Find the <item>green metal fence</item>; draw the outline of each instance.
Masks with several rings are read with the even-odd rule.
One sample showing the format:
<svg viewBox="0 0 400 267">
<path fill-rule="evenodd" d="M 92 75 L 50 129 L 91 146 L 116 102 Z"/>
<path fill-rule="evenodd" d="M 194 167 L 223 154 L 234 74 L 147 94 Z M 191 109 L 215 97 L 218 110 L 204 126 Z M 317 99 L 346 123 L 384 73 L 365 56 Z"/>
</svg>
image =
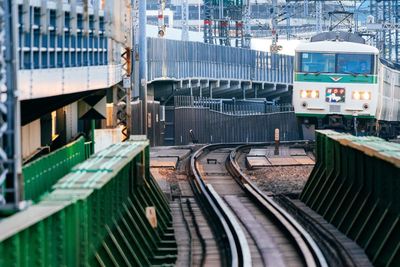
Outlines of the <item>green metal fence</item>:
<svg viewBox="0 0 400 267">
<path fill-rule="evenodd" d="M 328 221 L 334 225 L 342 232 L 359 244 L 366 252 L 372 263 L 376 266 L 400 266 L 400 144 L 390 143 L 375 137 L 356 137 L 331 131 L 317 131 L 316 137 L 317 141 L 317 161 L 312 173 L 301 195 L 301 200 L 324 217 Z"/>
<path fill-rule="evenodd" d="M 24 183 L 25 199 L 37 202 L 43 194 L 50 191 L 52 186 L 62 177 L 70 171 L 72 167 L 88 158 L 93 152 L 89 143 L 85 143 L 84 137 L 81 137 L 73 142 L 24 166 L 22 171 L 23 173 Z"/>
<path fill-rule="evenodd" d="M 76 166 L 53 186 L 53 191 L 37 204 L 0 222 L 0 266 L 130 266 L 171 265 L 175 263 L 177 251 L 172 226 L 172 220 L 167 200 L 155 181 L 149 176 L 149 147 L 147 141 L 132 141 L 114 145 L 94 155 L 84 162 Z M 153 229 L 146 217 L 146 207 L 155 207 L 157 218 L 157 227 Z"/>
</svg>

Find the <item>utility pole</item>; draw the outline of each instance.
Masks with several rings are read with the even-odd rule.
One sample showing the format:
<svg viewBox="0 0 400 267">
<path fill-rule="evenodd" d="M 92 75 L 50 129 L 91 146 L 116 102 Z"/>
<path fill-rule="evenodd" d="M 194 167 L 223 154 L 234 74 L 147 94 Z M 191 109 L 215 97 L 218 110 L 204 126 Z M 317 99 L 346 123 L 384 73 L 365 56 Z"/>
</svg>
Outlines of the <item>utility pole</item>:
<svg viewBox="0 0 400 267">
<path fill-rule="evenodd" d="M 142 129 L 141 133 L 147 136 L 148 119 L 147 118 L 147 38 L 146 27 L 147 23 L 146 8 L 146 0 L 139 0 L 139 84 L 140 89 L 139 93 L 139 97 L 142 102 Z"/>
</svg>

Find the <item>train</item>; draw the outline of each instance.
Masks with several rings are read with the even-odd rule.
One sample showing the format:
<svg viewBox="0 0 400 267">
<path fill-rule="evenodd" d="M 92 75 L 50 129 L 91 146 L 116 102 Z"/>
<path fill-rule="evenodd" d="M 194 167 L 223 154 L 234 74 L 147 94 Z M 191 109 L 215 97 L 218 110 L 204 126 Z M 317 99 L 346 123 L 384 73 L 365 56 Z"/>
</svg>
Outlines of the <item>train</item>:
<svg viewBox="0 0 400 267">
<path fill-rule="evenodd" d="M 353 33 L 328 32 L 319 34 L 311 38 L 310 42 L 299 44 L 295 50 L 294 76 L 292 101 L 295 114 L 299 122 L 300 131 L 305 139 L 313 139 L 315 129 L 333 129 L 358 135 L 373 135 L 388 138 L 397 138 L 400 134 L 400 69 L 379 58 L 379 50 L 373 46 L 367 45 L 362 37 Z"/>
</svg>

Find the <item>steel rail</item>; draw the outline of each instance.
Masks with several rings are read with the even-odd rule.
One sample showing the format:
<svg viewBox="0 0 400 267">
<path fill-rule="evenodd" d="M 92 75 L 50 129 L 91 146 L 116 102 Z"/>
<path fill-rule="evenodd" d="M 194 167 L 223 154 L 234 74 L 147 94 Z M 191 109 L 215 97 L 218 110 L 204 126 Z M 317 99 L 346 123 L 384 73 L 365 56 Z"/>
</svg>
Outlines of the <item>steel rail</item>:
<svg viewBox="0 0 400 267">
<path fill-rule="evenodd" d="M 219 243 L 221 251 L 229 256 L 226 265 L 235 266 L 251 266 L 251 256 L 250 249 L 242 229 L 239 226 L 239 224 L 234 215 L 215 191 L 211 185 L 205 183 L 201 176 L 196 163 L 198 159 L 209 151 L 221 148 L 233 148 L 245 145 L 242 143 L 232 143 L 228 144 L 214 144 L 204 146 L 192 154 L 189 167 L 190 169 L 190 175 L 194 178 L 190 181 L 193 191 L 203 204 L 204 210 L 210 214 L 209 220 L 216 220 L 210 223 L 213 227 L 217 222 L 216 228 L 223 230 L 222 234 L 218 229 L 213 229 L 214 234 L 218 235 L 217 239 L 223 241 Z M 291 145 L 309 143 L 302 140 L 295 141 L 284 141 L 280 144 Z M 275 144 L 273 142 L 252 143 L 252 146 L 265 146 Z M 230 251 L 222 251 L 227 249 Z"/>
<path fill-rule="evenodd" d="M 182 216 L 186 231 L 187 231 L 189 239 L 189 250 L 188 257 L 189 267 L 191 267 L 193 264 L 193 240 L 189 223 L 186 218 L 184 212 L 182 203 L 182 199 L 183 198 L 179 197 L 179 204 L 181 215 Z M 188 208 L 189 212 L 192 217 L 192 220 L 194 220 L 194 214 L 191 207 L 190 201 L 187 198 L 186 200 L 186 204 Z M 198 231 L 196 227 L 196 232 Z"/>
<path fill-rule="evenodd" d="M 240 150 L 248 147 L 259 146 L 262 144 L 246 144 L 235 148 L 230 154 L 226 162 L 226 167 L 230 173 L 244 190 L 256 201 L 271 214 L 276 218 L 288 235 L 295 243 L 299 252 L 300 252 L 307 266 L 314 266 L 327 267 L 328 264 L 324 255 L 320 248 L 311 236 L 295 219 L 270 197 L 264 194 L 258 187 L 253 184 L 248 176 L 243 173 L 236 160 L 236 156 Z M 271 144 L 270 142 L 263 145 Z"/>
<path fill-rule="evenodd" d="M 212 187 L 204 182 L 197 167 L 197 159 L 206 153 L 206 151 L 229 146 L 233 147 L 236 145 L 227 145 L 218 144 L 214 145 L 208 145 L 201 148 L 193 154 L 190 160 L 190 171 L 193 179 L 191 184 L 198 197 L 202 198 L 201 201 L 206 210 L 212 217 L 207 218 L 208 220 L 217 219 L 210 223 L 212 228 L 214 226 L 214 234 L 218 234 L 217 238 L 220 242 L 219 243 L 220 250 L 225 254 L 227 261 L 224 265 L 233 267 L 240 266 L 251 266 L 250 254 L 250 250 L 245 236 L 234 217 L 232 213 L 226 212 L 228 210 L 219 196 Z"/>
</svg>

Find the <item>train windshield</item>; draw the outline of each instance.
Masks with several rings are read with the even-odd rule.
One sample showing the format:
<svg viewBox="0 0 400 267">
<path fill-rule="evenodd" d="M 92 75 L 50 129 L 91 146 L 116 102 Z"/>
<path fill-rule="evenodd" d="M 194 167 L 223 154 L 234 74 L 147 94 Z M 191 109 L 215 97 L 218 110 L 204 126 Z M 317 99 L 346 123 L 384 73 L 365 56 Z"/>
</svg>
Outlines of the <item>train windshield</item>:
<svg viewBox="0 0 400 267">
<path fill-rule="evenodd" d="M 297 55 L 297 70 L 301 72 L 308 73 L 340 73 L 347 74 L 360 75 L 375 74 L 374 66 L 375 64 L 374 60 L 375 56 L 371 54 L 344 54 L 322 53 L 312 53 L 304 52 Z"/>
<path fill-rule="evenodd" d="M 335 54 L 323 53 L 301 53 L 301 72 L 324 73 L 334 73 L 335 71 Z"/>
<path fill-rule="evenodd" d="M 337 72 L 340 73 L 363 74 L 373 74 L 374 64 L 374 56 L 369 54 L 338 54 L 337 57 L 338 57 L 337 62 Z"/>
</svg>

